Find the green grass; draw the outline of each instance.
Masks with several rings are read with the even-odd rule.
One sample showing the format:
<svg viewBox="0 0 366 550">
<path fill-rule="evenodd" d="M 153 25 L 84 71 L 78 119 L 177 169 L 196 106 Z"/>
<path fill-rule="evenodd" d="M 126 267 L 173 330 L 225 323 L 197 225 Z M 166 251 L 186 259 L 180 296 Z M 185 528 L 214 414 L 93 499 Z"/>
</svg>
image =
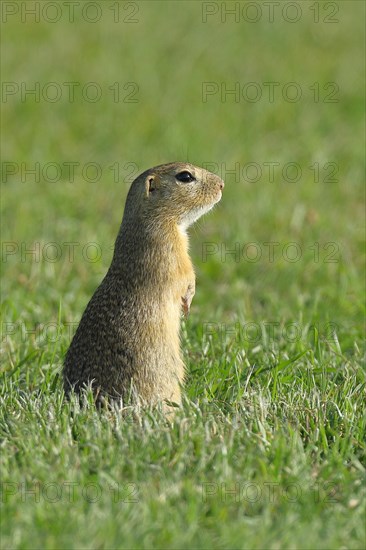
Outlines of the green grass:
<svg viewBox="0 0 366 550">
<path fill-rule="evenodd" d="M 16 163 L 20 171 L 2 182 L 2 238 L 1 489 L 1 548 L 153 548 L 362 549 L 365 545 L 365 457 L 364 284 L 363 76 L 364 3 L 336 2 L 338 23 L 324 23 L 330 3 L 318 3 L 321 21 L 314 24 L 313 2 L 301 2 L 303 15 L 297 23 L 289 23 L 277 14 L 272 24 L 264 14 L 258 23 L 220 21 L 220 13 L 202 24 L 200 2 L 140 2 L 137 24 L 116 23 L 105 1 L 101 20 L 94 24 L 83 21 L 77 8 L 74 22 L 21 22 L 18 15 L 3 24 L 2 80 L 35 87 L 35 83 L 96 82 L 104 92 L 100 101 L 90 104 L 75 91 L 75 101 L 41 102 L 16 94 L 3 103 L 2 161 Z M 184 405 L 172 426 L 157 413 L 145 412 L 138 421 L 64 401 L 60 373 L 73 328 L 108 267 L 129 184 L 127 175 L 171 160 L 188 160 L 197 164 L 214 163 L 226 180 L 223 201 L 191 230 L 191 254 L 197 271 L 197 290 L 190 316 L 182 328 L 182 344 L 188 371 Z M 221 100 L 219 93 L 202 102 L 202 82 L 224 83 L 228 88 L 249 83 L 279 82 L 273 103 L 265 96 L 257 102 Z M 73 162 L 80 163 L 71 182 L 65 169 L 57 182 L 22 174 L 20 165 Z M 115 103 L 108 88 L 115 82 L 138 84 L 137 103 Z M 81 167 L 92 161 L 102 166 L 101 180 L 92 183 L 83 176 Z M 302 99 L 294 103 L 283 100 L 282 91 L 287 82 L 299 83 Z M 281 171 L 290 161 L 301 168 L 300 180 L 291 184 Z M 338 84 L 337 103 L 324 103 L 329 81 Z M 301 255 L 295 263 L 285 257 L 287 243 L 296 243 Z M 252 173 L 247 163 L 259 164 L 263 176 L 254 183 Z M 273 181 L 268 181 L 267 162 L 277 162 Z M 118 161 L 121 175 L 116 182 L 110 166 Z M 321 101 L 314 102 L 314 83 L 319 83 Z M 239 163 L 240 178 L 224 172 L 234 168 Z M 251 261 L 257 248 L 263 253 L 259 261 Z M 270 258 L 267 242 L 277 243 Z M 36 249 L 36 255 L 25 254 L 24 247 Z M 314 177 L 315 162 L 320 165 L 319 178 Z M 326 180 L 335 165 L 335 181 Z M 97 257 L 87 243 L 97 243 Z M 236 247 L 236 255 L 224 254 Z"/>
</svg>

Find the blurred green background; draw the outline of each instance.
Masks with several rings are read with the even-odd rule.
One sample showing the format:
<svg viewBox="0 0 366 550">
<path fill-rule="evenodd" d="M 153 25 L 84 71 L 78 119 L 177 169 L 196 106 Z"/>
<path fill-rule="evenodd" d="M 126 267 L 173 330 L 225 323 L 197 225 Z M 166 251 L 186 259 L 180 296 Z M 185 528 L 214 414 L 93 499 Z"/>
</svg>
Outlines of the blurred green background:
<svg viewBox="0 0 366 550">
<path fill-rule="evenodd" d="M 25 531 L 31 530 L 34 543 L 47 547 L 182 546 L 297 548 L 361 548 L 363 532 L 358 493 L 363 473 L 365 424 L 362 374 L 364 319 L 364 35 L 365 3 L 356 1 L 291 3 L 167 1 L 78 3 L 72 18 L 65 2 L 2 2 L 2 273 L 2 368 L 4 376 L 1 432 L 7 453 L 2 478 L 43 482 L 75 474 L 80 481 L 101 480 L 101 473 L 138 482 L 143 498 L 138 507 L 119 509 L 108 501 L 86 509 L 85 501 L 74 502 L 75 516 L 70 520 L 65 509 L 11 500 L 6 518 L 18 517 L 18 530 L 4 529 L 7 547 L 29 547 Z M 177 160 L 210 167 L 226 180 L 222 202 L 191 230 L 191 252 L 197 275 L 197 289 L 190 315 L 181 338 L 188 370 L 187 396 L 202 408 L 202 418 L 193 404 L 186 412 L 189 429 L 184 434 L 154 425 L 153 435 L 118 425 L 118 437 L 89 411 L 74 421 L 62 403 L 61 385 L 57 377 L 71 336 L 69 326 L 76 322 L 109 266 L 131 177 L 154 165 Z M 331 507 L 308 498 L 295 509 L 290 502 L 262 505 L 242 515 L 238 507 L 223 500 L 204 505 L 197 495 L 201 482 L 212 479 L 217 482 L 259 478 L 278 482 L 320 479 L 335 483 L 337 504 Z M 235 324 L 256 323 L 262 327 L 260 341 L 245 340 Z M 297 322 L 301 335 L 294 343 L 278 328 Z M 298 261 L 289 261 L 285 254 L 289 243 L 295 243 L 300 253 Z M 41 330 L 48 323 L 62 324 L 59 339 Z M 158 471 L 169 487 L 177 483 L 177 493 L 161 492 Z M 248 368 L 270 369 L 249 383 Z M 208 336 L 206 323 L 226 323 L 220 335 L 214 327 Z M 263 328 L 265 323 L 277 323 L 273 339 Z M 75 178 L 70 178 L 69 163 L 75 163 Z M 94 182 L 92 162 L 101 170 Z M 309 330 L 311 324 L 319 328 L 320 338 Z M 339 415 L 323 407 L 332 402 Z M 269 163 L 274 163 L 274 178 L 269 177 Z M 330 322 L 336 334 L 324 334 Z M 258 248 L 262 252 L 258 261 L 251 261 Z M 285 368 L 286 375 L 277 379 L 277 370 Z M 272 259 L 268 243 L 276 243 Z M 204 257 L 208 244 L 215 253 Z M 39 19 L 26 12 L 34 7 Z M 74 99 L 70 101 L 69 88 L 74 86 Z M 292 371 L 286 369 L 301 356 Z M 93 102 L 95 89 L 102 95 Z M 236 248 L 236 256 L 224 253 Z"/>
</svg>

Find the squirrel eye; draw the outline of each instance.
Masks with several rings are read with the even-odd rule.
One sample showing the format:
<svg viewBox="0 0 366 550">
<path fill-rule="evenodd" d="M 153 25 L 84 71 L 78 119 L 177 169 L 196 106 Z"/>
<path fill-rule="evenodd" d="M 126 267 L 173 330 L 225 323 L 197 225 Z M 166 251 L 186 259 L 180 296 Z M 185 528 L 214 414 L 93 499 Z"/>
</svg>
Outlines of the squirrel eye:
<svg viewBox="0 0 366 550">
<path fill-rule="evenodd" d="M 182 181 L 180 182 L 186 183 L 190 182 L 195 181 L 195 179 L 190 172 L 186 171 L 184 171 L 179 173 L 175 176 L 177 180 Z"/>
</svg>

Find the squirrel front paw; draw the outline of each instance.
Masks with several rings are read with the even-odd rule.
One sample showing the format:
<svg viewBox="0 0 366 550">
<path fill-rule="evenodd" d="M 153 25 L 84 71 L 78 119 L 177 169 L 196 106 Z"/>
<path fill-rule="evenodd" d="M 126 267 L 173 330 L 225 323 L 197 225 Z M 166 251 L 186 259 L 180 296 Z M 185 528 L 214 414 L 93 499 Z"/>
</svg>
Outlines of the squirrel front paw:
<svg viewBox="0 0 366 550">
<path fill-rule="evenodd" d="M 193 297 L 195 293 L 195 284 L 194 282 L 189 284 L 185 295 L 181 297 L 182 303 L 182 309 L 185 316 L 186 317 L 188 316 Z"/>
</svg>

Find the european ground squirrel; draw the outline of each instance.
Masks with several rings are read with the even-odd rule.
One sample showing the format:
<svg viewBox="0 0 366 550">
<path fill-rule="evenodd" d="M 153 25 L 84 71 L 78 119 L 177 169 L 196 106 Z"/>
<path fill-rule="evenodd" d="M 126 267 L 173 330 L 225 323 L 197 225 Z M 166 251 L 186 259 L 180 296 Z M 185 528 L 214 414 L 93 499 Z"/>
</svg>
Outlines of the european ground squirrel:
<svg viewBox="0 0 366 550">
<path fill-rule="evenodd" d="M 94 395 L 131 401 L 131 396 L 146 405 L 154 405 L 162 402 L 165 409 L 169 402 L 181 404 L 181 386 L 184 380 L 185 370 L 180 348 L 180 312 L 188 313 L 195 290 L 195 276 L 188 250 L 187 228 L 208 211 L 221 199 L 224 183 L 217 175 L 187 163 L 174 162 L 148 169 L 134 180 L 127 196 L 122 223 L 116 240 L 112 263 L 105 277 L 88 304 L 66 355 L 63 374 L 66 394 L 73 388 L 78 394 L 85 385 L 92 384 Z"/>
</svg>

